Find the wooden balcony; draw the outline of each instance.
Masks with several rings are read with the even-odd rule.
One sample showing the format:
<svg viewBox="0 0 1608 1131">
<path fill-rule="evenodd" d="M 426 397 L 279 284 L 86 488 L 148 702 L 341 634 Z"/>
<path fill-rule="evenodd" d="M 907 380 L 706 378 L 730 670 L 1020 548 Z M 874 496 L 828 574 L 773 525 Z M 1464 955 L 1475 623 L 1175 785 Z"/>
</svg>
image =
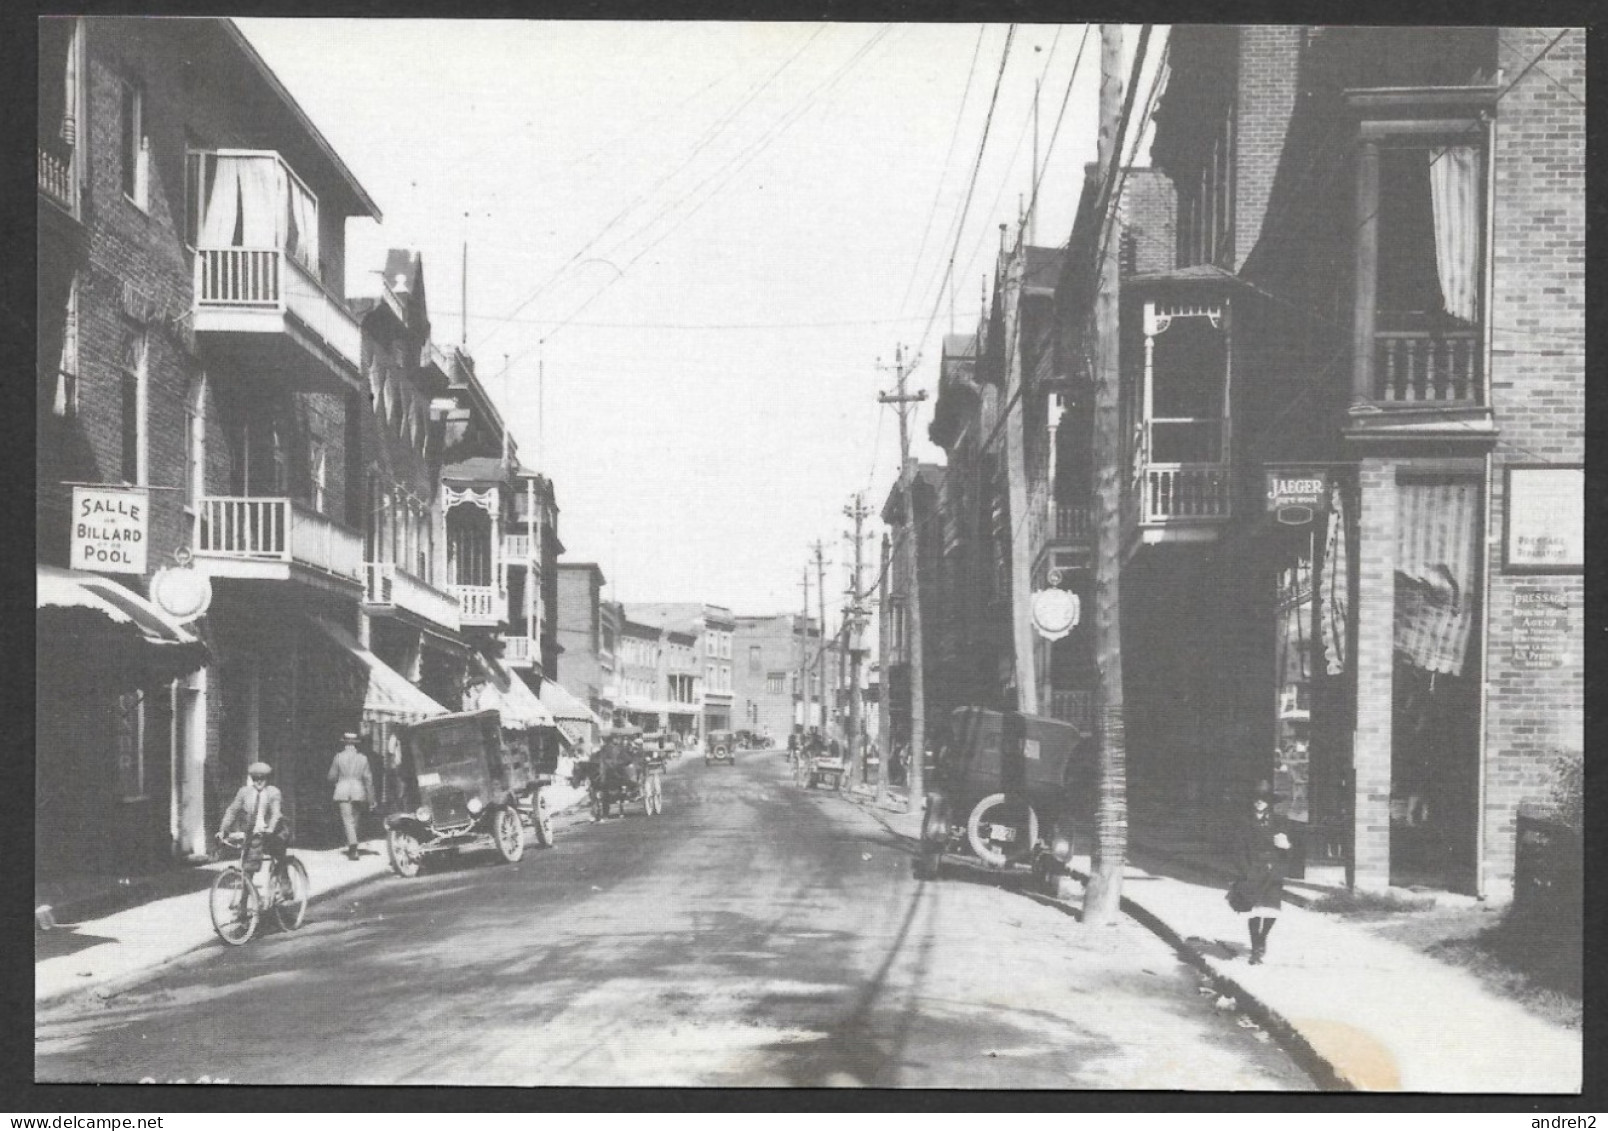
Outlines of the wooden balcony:
<svg viewBox="0 0 1608 1131">
<path fill-rule="evenodd" d="M 231 497 L 203 497 L 196 558 L 198 566 L 214 577 L 268 580 L 305 580 L 360 585 L 364 582 L 363 541 L 359 534 L 291 498 Z"/>
<path fill-rule="evenodd" d="M 504 649 L 503 660 L 509 667 L 529 668 L 534 666 L 539 656 L 539 650 L 530 636 L 503 636 Z"/>
<path fill-rule="evenodd" d="M 371 613 L 386 614 L 402 612 L 451 630 L 457 630 L 462 623 L 457 597 L 433 587 L 392 563 L 386 562 L 369 562 L 364 565 L 365 583 L 365 606 Z"/>
<path fill-rule="evenodd" d="M 1483 399 L 1482 351 L 1479 331 L 1473 329 L 1443 332 L 1399 330 L 1375 332 L 1373 402 L 1384 410 L 1404 406 L 1456 405 L 1477 407 Z"/>
<path fill-rule="evenodd" d="M 1140 522 L 1145 525 L 1169 525 L 1224 521 L 1231 517 L 1229 470 L 1225 464 L 1160 464 L 1152 462 L 1145 464 Z"/>
<path fill-rule="evenodd" d="M 504 555 L 509 562 L 523 565 L 532 559 L 533 540 L 528 534 L 504 534 Z"/>
<path fill-rule="evenodd" d="M 1088 734 L 1094 731 L 1094 691 L 1086 689 L 1070 690 L 1053 689 L 1050 696 L 1049 711 L 1050 717 L 1075 725 Z"/>
<path fill-rule="evenodd" d="M 38 162 L 37 169 L 38 190 L 42 195 L 74 217 L 78 216 L 78 203 L 73 164 L 70 154 L 61 153 L 40 144 L 37 149 Z"/>
<path fill-rule="evenodd" d="M 460 623 L 467 626 L 495 626 L 503 622 L 502 609 L 507 597 L 497 587 L 488 585 L 450 584 L 446 590 L 457 599 L 460 609 Z"/>
<path fill-rule="evenodd" d="M 328 390 L 334 382 L 360 390 L 361 335 L 358 323 L 341 298 L 326 288 L 309 266 L 285 250 L 269 247 L 201 247 L 195 252 L 194 319 L 198 346 L 206 353 L 225 358 L 244 369 L 255 372 L 283 372 L 305 387 Z"/>
</svg>

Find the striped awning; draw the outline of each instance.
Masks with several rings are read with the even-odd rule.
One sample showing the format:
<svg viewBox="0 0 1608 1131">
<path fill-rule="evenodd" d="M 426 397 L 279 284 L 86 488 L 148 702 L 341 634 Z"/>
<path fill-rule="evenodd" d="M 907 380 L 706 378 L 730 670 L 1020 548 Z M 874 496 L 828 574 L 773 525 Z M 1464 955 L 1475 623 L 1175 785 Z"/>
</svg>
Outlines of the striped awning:
<svg viewBox="0 0 1608 1131">
<path fill-rule="evenodd" d="M 472 657 L 479 679 L 465 691 L 465 710 L 495 709 L 501 714 L 504 729 L 557 726 L 553 714 L 519 677 L 511 672 L 496 658 L 478 652 Z"/>
<path fill-rule="evenodd" d="M 1475 590 L 1480 484 L 1471 482 L 1399 485 L 1394 644 L 1396 654 L 1423 671 L 1462 675 L 1478 598 Z"/>
<path fill-rule="evenodd" d="M 99 574 L 39 564 L 36 573 L 37 657 L 40 677 L 86 682 L 113 690 L 184 677 L 205 665 L 210 657 L 205 643 L 142 595 Z"/>
<path fill-rule="evenodd" d="M 311 618 L 318 629 L 367 668 L 369 676 L 364 698 L 363 713 L 366 718 L 390 722 L 410 722 L 449 713 L 448 709 L 434 700 L 371 652 L 361 646 L 355 637 L 341 626 L 317 616 Z"/>
<path fill-rule="evenodd" d="M 578 746 L 595 741 L 603 724 L 596 714 L 579 698 L 552 680 L 543 680 L 540 691 L 540 699 L 553 715 L 559 729 L 571 746 Z"/>
</svg>

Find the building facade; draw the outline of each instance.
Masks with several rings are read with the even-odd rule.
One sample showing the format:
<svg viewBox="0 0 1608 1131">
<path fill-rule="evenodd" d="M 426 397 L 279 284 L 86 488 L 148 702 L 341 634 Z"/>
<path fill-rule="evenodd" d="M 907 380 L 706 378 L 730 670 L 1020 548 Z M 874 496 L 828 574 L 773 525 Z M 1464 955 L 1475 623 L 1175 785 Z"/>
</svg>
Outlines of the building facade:
<svg viewBox="0 0 1608 1131">
<path fill-rule="evenodd" d="M 1511 892 L 1516 814 L 1522 802 L 1546 800 L 1557 761 L 1582 751 L 1583 173 L 1583 32 L 1520 28 L 1402 29 L 1215 26 L 1173 29 L 1170 82 L 1158 108 L 1148 187 L 1169 186 L 1175 220 L 1170 249 L 1162 232 L 1167 204 L 1124 212 L 1121 355 L 1125 446 L 1123 637 L 1133 787 L 1160 802 L 1231 810 L 1259 780 L 1275 784 L 1310 862 L 1335 861 L 1359 887 L 1420 883 L 1500 898 Z M 1094 251 L 1109 226 L 1082 208 L 1060 288 L 1068 362 L 1086 353 Z M 1152 240 L 1166 261 L 1150 268 L 1131 260 Z"/>
<path fill-rule="evenodd" d="M 608 603 L 601 598 L 606 579 L 598 564 L 586 562 L 566 563 L 557 566 L 555 631 L 557 646 L 563 657 L 564 686 L 585 702 L 602 720 L 612 717 L 616 682 L 614 637 L 616 630 Z"/>
</svg>

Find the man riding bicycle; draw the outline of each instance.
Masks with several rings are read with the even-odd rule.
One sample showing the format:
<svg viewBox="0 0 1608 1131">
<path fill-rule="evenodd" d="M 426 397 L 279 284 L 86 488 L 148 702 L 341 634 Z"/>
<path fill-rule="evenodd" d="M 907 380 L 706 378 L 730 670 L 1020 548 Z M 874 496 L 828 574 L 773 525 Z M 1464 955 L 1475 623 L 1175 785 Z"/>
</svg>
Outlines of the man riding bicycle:
<svg viewBox="0 0 1608 1131">
<path fill-rule="evenodd" d="M 248 767 L 248 783 L 242 786 L 223 814 L 216 839 L 226 843 L 230 833 L 237 830 L 248 838 L 242 866 L 248 876 L 255 877 L 265 854 L 273 860 L 273 876 L 284 876 L 288 844 L 288 824 L 283 815 L 282 791 L 267 782 L 273 770 L 268 764 L 258 761 Z"/>
</svg>

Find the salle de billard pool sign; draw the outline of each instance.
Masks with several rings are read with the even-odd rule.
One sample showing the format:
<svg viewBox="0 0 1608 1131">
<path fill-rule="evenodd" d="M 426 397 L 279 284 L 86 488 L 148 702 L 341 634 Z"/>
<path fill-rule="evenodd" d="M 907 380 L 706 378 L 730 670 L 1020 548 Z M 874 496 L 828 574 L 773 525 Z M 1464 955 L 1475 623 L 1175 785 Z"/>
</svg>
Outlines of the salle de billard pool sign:
<svg viewBox="0 0 1608 1131">
<path fill-rule="evenodd" d="M 72 568 L 96 572 L 145 574 L 149 521 L 148 493 L 145 489 L 131 487 L 74 486 L 72 502 L 70 564 Z"/>
<path fill-rule="evenodd" d="M 1279 523 L 1287 525 L 1304 525 L 1311 522 L 1315 516 L 1326 511 L 1329 485 L 1327 470 L 1284 470 L 1265 471 L 1267 509 Z"/>
</svg>

